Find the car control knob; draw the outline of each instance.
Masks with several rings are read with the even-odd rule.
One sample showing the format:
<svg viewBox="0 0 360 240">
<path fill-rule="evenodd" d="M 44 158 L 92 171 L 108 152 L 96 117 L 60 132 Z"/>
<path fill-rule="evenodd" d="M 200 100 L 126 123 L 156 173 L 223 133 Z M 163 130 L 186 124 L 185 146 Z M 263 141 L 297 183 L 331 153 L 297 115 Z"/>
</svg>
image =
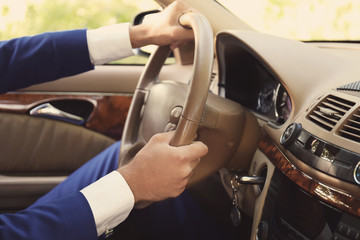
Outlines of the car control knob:
<svg viewBox="0 0 360 240">
<path fill-rule="evenodd" d="M 170 122 L 177 125 L 178 121 L 179 122 L 182 112 L 183 108 L 181 106 L 177 106 L 173 108 L 170 114 Z"/>
<path fill-rule="evenodd" d="M 354 170 L 354 179 L 357 184 L 360 184 L 360 163 L 359 161 Z"/>
<path fill-rule="evenodd" d="M 280 143 L 285 147 L 286 147 L 292 143 L 292 142 L 296 140 L 296 139 L 299 135 L 302 129 L 302 128 L 301 124 L 297 123 L 291 123 L 286 129 L 282 135 L 280 139 Z"/>
</svg>

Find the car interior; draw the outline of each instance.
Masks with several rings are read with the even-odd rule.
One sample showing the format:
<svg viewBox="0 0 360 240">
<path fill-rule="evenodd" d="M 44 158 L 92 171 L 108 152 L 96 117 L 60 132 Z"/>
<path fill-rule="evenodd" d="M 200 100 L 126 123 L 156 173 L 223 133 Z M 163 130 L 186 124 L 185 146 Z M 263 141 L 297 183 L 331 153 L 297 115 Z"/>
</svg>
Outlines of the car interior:
<svg viewBox="0 0 360 240">
<path fill-rule="evenodd" d="M 185 15 L 182 24 L 193 29 L 195 40 L 171 52 L 168 46 L 156 48 L 145 65 L 102 65 L 89 72 L 0 95 L 0 212 L 14 212 L 27 207 L 91 158 L 118 140 L 122 141 L 119 165 L 125 165 L 157 133 L 176 130 L 171 145 L 176 146 L 188 144 L 195 139 L 204 142 L 210 150 L 201 161 L 190 181 L 187 189 L 211 217 L 239 239 L 263 240 L 270 239 L 360 239 L 360 41 L 301 41 L 259 32 L 215 1 L 184 1 L 198 11 Z M 173 0 L 156 0 L 160 7 L 167 7 Z M 172 64 L 165 63 L 171 53 L 176 61 Z"/>
</svg>

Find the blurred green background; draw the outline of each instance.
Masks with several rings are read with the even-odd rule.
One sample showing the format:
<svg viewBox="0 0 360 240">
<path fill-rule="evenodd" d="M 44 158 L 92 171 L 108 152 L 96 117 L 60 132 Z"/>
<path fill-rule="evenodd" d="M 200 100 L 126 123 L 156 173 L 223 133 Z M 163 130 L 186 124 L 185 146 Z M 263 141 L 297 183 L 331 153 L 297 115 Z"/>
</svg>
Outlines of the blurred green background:
<svg viewBox="0 0 360 240">
<path fill-rule="evenodd" d="M 87 28 L 91 29 L 110 24 L 131 21 L 135 14 L 147 7 L 158 6 L 154 4 L 142 4 L 146 1 L 107 0 L 18 0 L 10 0 L 12 1 L 0 0 L 0 17 L 2 21 L 0 21 L 0 38 L 1 40 L 27 35 L 34 35 L 42 32 L 80 28 Z M 153 1 L 147 1 L 151 3 Z"/>
<path fill-rule="evenodd" d="M 101 0 L 7 0 L 0 0 L 0 40 L 5 40 L 23 36 L 35 35 L 43 32 L 84 28 L 92 29 L 111 24 L 132 21 L 133 17 L 139 12 L 145 10 L 156 9 L 160 7 L 152 1 Z M 137 55 L 111 63 L 122 64 L 146 64 L 147 57 Z"/>
</svg>

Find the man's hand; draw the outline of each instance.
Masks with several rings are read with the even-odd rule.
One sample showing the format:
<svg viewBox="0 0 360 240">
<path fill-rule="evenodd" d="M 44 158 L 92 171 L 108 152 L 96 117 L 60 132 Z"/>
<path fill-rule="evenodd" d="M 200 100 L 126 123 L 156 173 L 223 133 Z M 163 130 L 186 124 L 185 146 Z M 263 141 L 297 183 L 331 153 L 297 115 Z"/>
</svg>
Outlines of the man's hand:
<svg viewBox="0 0 360 240">
<path fill-rule="evenodd" d="M 155 135 L 151 138 L 147 145 L 140 151 L 130 163 L 118 169 L 130 187 L 135 197 L 135 203 L 160 201 L 172 197 L 176 197 L 183 192 L 194 169 L 200 163 L 200 157 L 204 156 L 208 150 L 207 146 L 200 142 L 194 142 L 189 145 L 178 147 L 172 147 L 169 144 L 174 132 L 169 132 Z"/>
<path fill-rule="evenodd" d="M 190 40 L 194 38 L 193 31 L 188 29 L 183 28 L 179 23 L 180 16 L 188 12 L 193 11 L 184 2 L 180 1 L 175 1 L 161 12 L 154 14 L 148 15 L 144 20 L 142 24 L 135 26 L 130 27 L 130 36 L 132 47 L 135 48 L 151 44 L 160 45 L 158 46 L 170 45 L 172 50 L 174 49 L 183 43 Z"/>
</svg>

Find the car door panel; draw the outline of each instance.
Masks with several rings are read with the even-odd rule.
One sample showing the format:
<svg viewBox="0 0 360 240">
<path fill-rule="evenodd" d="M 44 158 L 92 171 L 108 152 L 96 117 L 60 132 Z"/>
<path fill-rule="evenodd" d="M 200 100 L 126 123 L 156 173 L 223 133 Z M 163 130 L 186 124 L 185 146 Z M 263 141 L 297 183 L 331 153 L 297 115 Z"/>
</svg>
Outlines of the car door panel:
<svg viewBox="0 0 360 240">
<path fill-rule="evenodd" d="M 105 148 L 115 142 L 115 140 L 82 127 L 78 127 L 72 124 L 49 119 L 8 113 L 0 113 L 0 127 L 1 131 L 0 140 L 0 150 L 1 154 L 0 167 L 0 172 L 4 174 L 13 175 L 67 175 L 97 154 Z"/>
</svg>

